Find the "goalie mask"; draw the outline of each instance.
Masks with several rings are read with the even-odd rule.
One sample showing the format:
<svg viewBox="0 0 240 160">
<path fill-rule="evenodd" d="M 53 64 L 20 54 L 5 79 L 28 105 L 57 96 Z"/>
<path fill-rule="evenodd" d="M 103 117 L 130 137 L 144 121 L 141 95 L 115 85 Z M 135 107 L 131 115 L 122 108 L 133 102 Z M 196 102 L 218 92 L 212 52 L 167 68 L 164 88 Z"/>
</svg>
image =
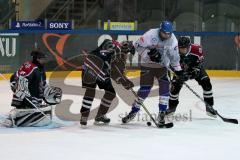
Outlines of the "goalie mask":
<svg viewBox="0 0 240 160">
<path fill-rule="evenodd" d="M 59 104 L 61 101 L 62 96 L 62 92 L 61 88 L 49 86 L 45 88 L 44 93 L 44 99 L 46 103 L 52 105 Z"/>
</svg>

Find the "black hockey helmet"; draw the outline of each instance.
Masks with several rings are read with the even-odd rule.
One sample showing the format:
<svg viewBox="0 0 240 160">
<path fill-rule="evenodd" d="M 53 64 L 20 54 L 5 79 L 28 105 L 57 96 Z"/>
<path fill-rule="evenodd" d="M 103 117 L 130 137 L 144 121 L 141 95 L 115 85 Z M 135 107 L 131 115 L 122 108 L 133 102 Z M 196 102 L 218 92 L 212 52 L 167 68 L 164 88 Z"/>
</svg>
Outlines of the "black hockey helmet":
<svg viewBox="0 0 240 160">
<path fill-rule="evenodd" d="M 126 53 L 126 55 L 129 51 L 133 56 L 135 53 L 135 49 L 132 41 L 122 41 L 120 45 L 121 51 L 122 53 Z"/>
<path fill-rule="evenodd" d="M 178 40 L 178 47 L 181 48 L 187 48 L 191 45 L 191 41 L 189 37 L 185 36 L 181 36 Z"/>
<path fill-rule="evenodd" d="M 31 52 L 31 55 L 33 59 L 36 59 L 47 58 L 46 54 L 40 51 L 35 50 Z"/>
<path fill-rule="evenodd" d="M 45 64 L 48 60 L 47 59 L 47 55 L 44 53 L 38 50 L 35 50 L 31 52 L 32 60 L 33 63 L 37 65 L 37 66 L 41 68 L 42 66 L 43 68 L 43 64 Z"/>
<path fill-rule="evenodd" d="M 101 45 L 102 46 L 100 46 L 102 50 L 106 50 L 112 52 L 110 51 L 114 51 L 115 48 L 116 50 L 116 45 L 114 44 L 112 40 L 108 39 L 105 39 Z"/>
</svg>

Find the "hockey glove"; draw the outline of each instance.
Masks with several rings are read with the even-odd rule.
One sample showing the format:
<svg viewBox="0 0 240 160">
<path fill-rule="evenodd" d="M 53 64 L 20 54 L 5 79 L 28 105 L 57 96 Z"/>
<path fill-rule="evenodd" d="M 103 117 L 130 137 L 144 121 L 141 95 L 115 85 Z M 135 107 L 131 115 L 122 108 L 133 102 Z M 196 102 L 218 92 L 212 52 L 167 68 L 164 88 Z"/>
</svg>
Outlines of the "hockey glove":
<svg viewBox="0 0 240 160">
<path fill-rule="evenodd" d="M 104 83 L 109 84 L 113 83 L 111 82 L 111 78 L 109 77 L 104 77 Z"/>
<path fill-rule="evenodd" d="M 198 68 L 194 68 L 190 71 L 189 75 L 189 79 L 194 79 L 198 77 L 200 73 L 200 69 Z"/>
<path fill-rule="evenodd" d="M 182 70 L 180 71 L 175 71 L 176 76 L 177 74 L 177 79 L 182 82 L 184 82 L 188 80 L 189 78 L 187 74 Z"/>
<path fill-rule="evenodd" d="M 148 51 L 148 56 L 149 56 L 151 61 L 158 63 L 161 61 L 161 56 L 158 50 L 154 48 L 152 49 L 150 49 L 149 53 Z"/>
<path fill-rule="evenodd" d="M 23 100 L 25 98 L 26 94 L 21 90 L 16 90 L 15 94 L 14 94 L 18 99 Z"/>
<path fill-rule="evenodd" d="M 30 94 L 28 88 L 28 79 L 25 78 L 21 76 L 18 78 L 16 89 L 14 94 L 18 99 L 22 100 L 26 97 L 24 96 L 28 96 L 29 98 Z"/>
</svg>

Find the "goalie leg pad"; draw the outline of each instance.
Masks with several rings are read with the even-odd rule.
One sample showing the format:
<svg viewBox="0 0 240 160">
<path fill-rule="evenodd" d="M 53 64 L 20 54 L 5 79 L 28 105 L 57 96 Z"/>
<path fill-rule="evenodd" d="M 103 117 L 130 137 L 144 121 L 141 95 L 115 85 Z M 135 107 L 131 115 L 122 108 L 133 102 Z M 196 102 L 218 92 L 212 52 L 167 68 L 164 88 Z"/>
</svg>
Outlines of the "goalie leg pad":
<svg viewBox="0 0 240 160">
<path fill-rule="evenodd" d="M 45 107 L 45 106 L 41 108 L 38 108 L 46 115 L 44 115 L 37 109 L 19 109 L 15 108 L 10 112 L 9 117 L 9 118 L 12 122 L 12 127 L 39 127 L 48 125 L 51 123 L 50 116 L 51 118 L 51 113 L 52 111 L 50 106 Z"/>
</svg>

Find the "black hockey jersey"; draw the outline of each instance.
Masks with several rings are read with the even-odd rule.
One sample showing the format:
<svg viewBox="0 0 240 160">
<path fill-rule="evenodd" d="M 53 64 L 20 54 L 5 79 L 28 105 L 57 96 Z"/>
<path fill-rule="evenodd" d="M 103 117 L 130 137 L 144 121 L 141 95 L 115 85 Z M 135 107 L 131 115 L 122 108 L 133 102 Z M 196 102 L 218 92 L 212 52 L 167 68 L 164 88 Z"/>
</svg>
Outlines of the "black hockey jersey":
<svg viewBox="0 0 240 160">
<path fill-rule="evenodd" d="M 125 75 L 124 76 L 125 66 L 125 60 L 121 55 L 120 48 L 120 44 L 116 41 L 112 41 L 115 47 L 114 49 L 114 53 L 110 53 L 106 51 L 103 47 L 104 43 L 96 49 L 88 54 L 85 52 L 84 62 L 83 69 L 85 74 L 84 78 L 84 82 L 91 83 L 91 82 L 95 84 L 96 80 L 105 81 L 106 79 L 110 79 L 110 77 L 116 81 L 117 81 L 121 78 L 127 79 Z"/>
<path fill-rule="evenodd" d="M 196 44 L 192 44 L 190 47 L 190 48 L 189 52 L 185 55 L 180 55 L 180 63 L 182 68 L 184 72 L 188 72 L 188 73 L 192 72 L 195 68 L 200 68 L 202 67 L 203 59 L 204 59 L 202 50 L 201 46 Z"/>
</svg>

